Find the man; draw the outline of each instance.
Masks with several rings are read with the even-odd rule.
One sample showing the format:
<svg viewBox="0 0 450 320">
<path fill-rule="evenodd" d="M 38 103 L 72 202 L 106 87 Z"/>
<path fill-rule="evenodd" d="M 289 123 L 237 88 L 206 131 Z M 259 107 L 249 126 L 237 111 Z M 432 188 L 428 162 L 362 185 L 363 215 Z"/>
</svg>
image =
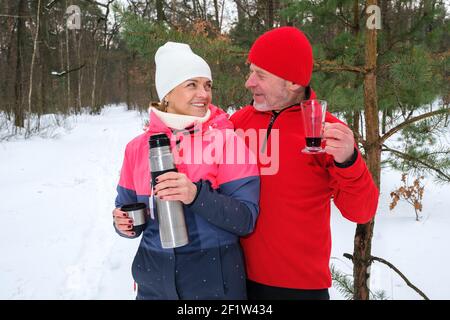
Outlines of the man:
<svg viewBox="0 0 450 320">
<path fill-rule="evenodd" d="M 330 215 L 330 200 L 332 199 L 344 217 L 356 223 L 368 223 L 375 214 L 378 201 L 378 191 L 355 143 L 352 131 L 335 117 L 327 112 L 323 136 L 325 140 L 325 154 L 306 155 L 300 151 L 306 145 L 301 114 L 300 101 L 316 97 L 309 86 L 313 65 L 312 47 L 302 32 L 292 27 L 281 27 L 265 33 L 256 40 L 249 52 L 250 72 L 245 85 L 253 94 L 253 105 L 247 106 L 235 113 L 231 119 L 237 129 L 268 130 L 263 142 L 259 140 L 257 153 L 260 159 L 263 144 L 269 153 L 279 149 L 279 166 L 277 174 L 261 175 L 260 213 L 254 233 L 242 240 L 248 275 L 247 287 L 249 299 L 329 299 L 328 289 L 332 283 L 329 265 L 331 246 Z M 278 129 L 279 141 L 274 142 L 268 137 Z"/>
</svg>

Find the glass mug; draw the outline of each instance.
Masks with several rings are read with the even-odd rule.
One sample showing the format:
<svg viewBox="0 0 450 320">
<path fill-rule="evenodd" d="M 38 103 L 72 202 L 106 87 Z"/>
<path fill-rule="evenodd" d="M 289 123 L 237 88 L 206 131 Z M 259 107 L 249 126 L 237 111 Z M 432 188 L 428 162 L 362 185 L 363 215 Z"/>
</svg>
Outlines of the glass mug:
<svg viewBox="0 0 450 320">
<path fill-rule="evenodd" d="M 303 101 L 301 104 L 301 109 L 303 122 L 304 126 L 306 147 L 302 149 L 302 153 L 311 154 L 318 154 L 326 152 L 321 146 L 323 135 L 323 129 L 327 107 L 327 102 L 324 100 L 310 99 L 312 100 Z"/>
</svg>

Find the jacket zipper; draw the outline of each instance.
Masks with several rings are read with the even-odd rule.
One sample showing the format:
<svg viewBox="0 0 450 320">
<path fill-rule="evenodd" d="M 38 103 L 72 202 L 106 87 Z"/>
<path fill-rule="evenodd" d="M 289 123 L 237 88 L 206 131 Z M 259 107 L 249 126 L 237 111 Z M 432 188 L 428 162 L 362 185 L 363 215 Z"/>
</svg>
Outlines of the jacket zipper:
<svg viewBox="0 0 450 320">
<path fill-rule="evenodd" d="M 274 123 L 278 116 L 284 111 L 288 109 L 297 105 L 299 104 L 294 104 L 292 105 L 287 107 L 283 109 L 278 112 L 272 111 L 272 115 L 267 129 L 267 133 L 262 145 L 261 149 L 261 153 L 264 153 L 270 133 L 272 129 Z"/>
</svg>

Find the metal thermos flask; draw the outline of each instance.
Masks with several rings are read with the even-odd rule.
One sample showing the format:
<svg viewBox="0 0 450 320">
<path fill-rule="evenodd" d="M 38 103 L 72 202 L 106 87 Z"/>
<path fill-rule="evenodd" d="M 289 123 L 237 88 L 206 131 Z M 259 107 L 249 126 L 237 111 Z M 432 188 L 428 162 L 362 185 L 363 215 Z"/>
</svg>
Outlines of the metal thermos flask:
<svg viewBox="0 0 450 320">
<path fill-rule="evenodd" d="M 162 248 L 174 248 L 186 245 L 189 242 L 182 202 L 180 201 L 174 201 L 162 200 L 155 196 L 156 207 Z M 156 179 L 158 176 L 171 171 L 177 172 L 174 162 L 173 156 L 170 149 L 170 141 L 166 134 L 162 133 L 150 136 L 149 141 L 149 158 L 152 182 L 155 183 Z"/>
</svg>

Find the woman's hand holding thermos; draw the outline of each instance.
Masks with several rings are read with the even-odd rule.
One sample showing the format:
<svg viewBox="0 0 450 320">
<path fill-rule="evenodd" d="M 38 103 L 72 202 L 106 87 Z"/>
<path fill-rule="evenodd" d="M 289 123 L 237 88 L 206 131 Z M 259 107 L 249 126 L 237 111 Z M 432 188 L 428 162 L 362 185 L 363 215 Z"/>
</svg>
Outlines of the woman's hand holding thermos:
<svg viewBox="0 0 450 320">
<path fill-rule="evenodd" d="M 155 196 L 159 197 L 162 200 L 178 200 L 182 202 L 187 205 L 193 202 L 195 198 L 197 192 L 197 188 L 195 184 L 191 182 L 185 174 L 176 172 L 169 172 L 159 175 L 156 179 L 156 184 L 154 188 Z"/>
</svg>

